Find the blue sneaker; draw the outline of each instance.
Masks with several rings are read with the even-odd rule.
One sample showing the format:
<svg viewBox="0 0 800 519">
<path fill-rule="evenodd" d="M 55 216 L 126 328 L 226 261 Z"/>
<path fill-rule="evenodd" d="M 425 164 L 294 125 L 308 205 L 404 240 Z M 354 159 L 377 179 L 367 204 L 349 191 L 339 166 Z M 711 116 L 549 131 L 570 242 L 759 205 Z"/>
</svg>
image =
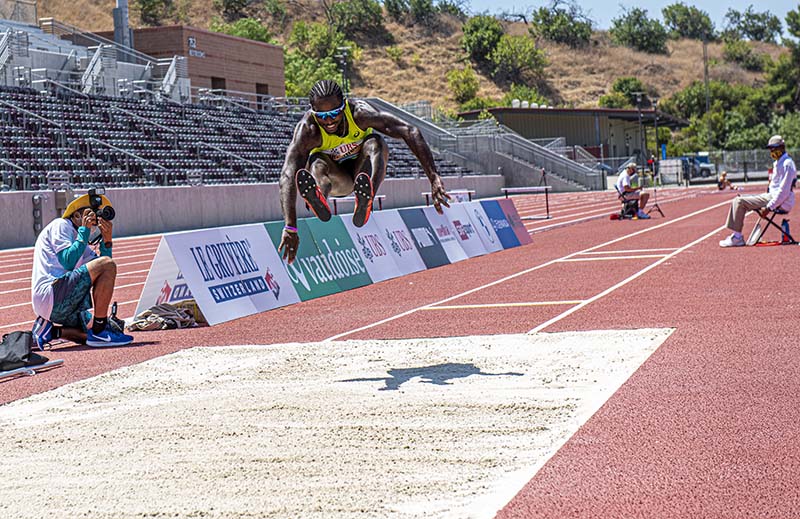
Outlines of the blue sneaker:
<svg viewBox="0 0 800 519">
<path fill-rule="evenodd" d="M 34 342 L 38 347 L 40 351 L 44 351 L 50 347 L 50 341 L 53 339 L 52 334 L 53 327 L 51 322 L 41 317 L 37 317 L 33 325 L 32 334 Z"/>
<path fill-rule="evenodd" d="M 134 339 L 132 336 L 115 331 L 107 324 L 104 330 L 96 334 L 90 329 L 87 334 L 86 345 L 92 347 L 106 347 L 123 346 L 132 343 Z"/>
</svg>

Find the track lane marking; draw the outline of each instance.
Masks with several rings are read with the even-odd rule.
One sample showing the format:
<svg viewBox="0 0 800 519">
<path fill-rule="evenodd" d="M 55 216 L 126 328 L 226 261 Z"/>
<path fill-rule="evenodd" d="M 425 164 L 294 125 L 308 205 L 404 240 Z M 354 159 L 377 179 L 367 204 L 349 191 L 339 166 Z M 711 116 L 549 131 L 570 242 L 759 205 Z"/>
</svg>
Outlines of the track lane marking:
<svg viewBox="0 0 800 519">
<path fill-rule="evenodd" d="M 422 308 L 421 311 L 444 310 L 478 309 L 489 308 L 529 307 L 542 306 L 567 305 L 573 305 L 581 303 L 584 300 L 569 300 L 565 301 L 546 301 L 530 302 L 508 303 L 496 303 L 476 304 L 460 305 L 438 306 L 434 306 Z"/>
<path fill-rule="evenodd" d="M 698 244 L 727 227 L 723 225 L 688 244 L 678 249 L 609 288 L 601 292 L 557 316 L 556 316 L 532 329 L 528 333 L 532 334 L 537 333 L 553 324 L 611 293 L 639 277 L 691 247 Z"/>
<path fill-rule="evenodd" d="M 635 249 L 625 250 L 603 251 L 596 251 L 584 253 L 581 254 L 590 255 L 615 254 L 628 254 L 645 253 L 662 251 L 667 252 L 671 252 L 677 249 L 675 248 L 654 248 L 650 249 Z"/>
<path fill-rule="evenodd" d="M 633 259 L 658 258 L 664 257 L 667 254 L 651 254 L 649 255 L 641 255 L 619 256 L 597 257 L 591 257 L 573 258 L 561 260 L 559 261 L 564 263 L 569 262 L 581 262 L 604 261 L 611 261 Z"/>
<path fill-rule="evenodd" d="M 330 342 L 361 331 L 367 330 L 412 314 L 418 311 L 446 303 L 516 278 L 557 263 L 561 260 L 570 258 L 580 254 L 588 252 L 659 229 L 712 210 L 730 204 L 730 199 L 660 224 L 637 231 L 562 257 L 554 259 L 471 289 L 456 295 L 445 298 L 439 301 L 420 306 L 360 327 L 331 336 L 321 342 Z"/>
</svg>

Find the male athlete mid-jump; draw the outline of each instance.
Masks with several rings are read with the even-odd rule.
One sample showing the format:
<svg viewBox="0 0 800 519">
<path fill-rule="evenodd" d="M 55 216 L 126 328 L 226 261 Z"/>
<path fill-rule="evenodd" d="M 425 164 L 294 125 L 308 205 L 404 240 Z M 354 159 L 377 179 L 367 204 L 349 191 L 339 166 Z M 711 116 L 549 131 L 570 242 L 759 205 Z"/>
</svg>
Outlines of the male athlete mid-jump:
<svg viewBox="0 0 800 519">
<path fill-rule="evenodd" d="M 321 80 L 312 87 L 309 97 L 311 108 L 302 118 L 295 128 L 292 141 L 289 145 L 280 179 L 281 201 L 285 224 L 279 250 L 289 263 L 294 262 L 299 244 L 295 203 L 298 192 L 319 219 L 327 222 L 332 216 L 326 199 L 329 195 L 346 196 L 352 192 L 355 196 L 354 225 L 361 227 L 369 220 L 375 195 L 386 174 L 388 147 L 383 137 L 372 130 L 396 138 L 403 139 L 419 161 L 430 182 L 433 204 L 438 212 L 442 213 L 442 205 L 449 207 L 447 194 L 436 168 L 431 151 L 418 129 L 393 115 L 376 109 L 365 101 L 345 99 L 340 86 L 333 80 Z"/>
</svg>

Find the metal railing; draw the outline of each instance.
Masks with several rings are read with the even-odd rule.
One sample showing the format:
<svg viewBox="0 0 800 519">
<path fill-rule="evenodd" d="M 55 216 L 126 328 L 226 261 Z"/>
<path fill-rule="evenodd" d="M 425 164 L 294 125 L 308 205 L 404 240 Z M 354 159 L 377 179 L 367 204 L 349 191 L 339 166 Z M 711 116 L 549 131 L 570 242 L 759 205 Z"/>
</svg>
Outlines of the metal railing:
<svg viewBox="0 0 800 519">
<path fill-rule="evenodd" d="M 102 73 L 103 69 L 103 50 L 102 46 L 98 46 L 89 63 L 81 79 L 81 89 L 83 93 L 90 94 L 95 93 L 96 89 L 97 81 Z"/>
<path fill-rule="evenodd" d="M 69 41 L 76 45 L 87 47 L 102 46 L 110 46 L 114 48 L 118 55 L 122 55 L 128 58 L 126 61 L 142 65 L 150 63 L 154 66 L 158 64 L 157 59 L 134 49 L 120 44 L 112 40 L 103 37 L 96 34 L 57 20 L 53 18 L 39 18 L 39 26 L 44 32 L 60 37 Z"/>
</svg>

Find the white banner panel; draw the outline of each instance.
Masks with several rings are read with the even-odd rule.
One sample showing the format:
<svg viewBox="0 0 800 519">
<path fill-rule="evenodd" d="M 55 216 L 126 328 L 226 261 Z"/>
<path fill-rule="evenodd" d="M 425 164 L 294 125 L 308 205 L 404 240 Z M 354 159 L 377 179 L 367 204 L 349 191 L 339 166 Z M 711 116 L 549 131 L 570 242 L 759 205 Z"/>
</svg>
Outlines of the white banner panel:
<svg viewBox="0 0 800 519">
<path fill-rule="evenodd" d="M 450 262 L 453 263 L 467 259 L 468 256 L 460 244 L 454 228 L 447 216 L 438 213 L 434 207 L 431 206 L 423 208 L 424 214 L 433 228 Z M 448 209 L 443 207 L 445 211 Z"/>
<path fill-rule="evenodd" d="M 503 250 L 503 246 L 492 226 L 491 222 L 480 203 L 476 201 L 462 205 L 466 210 L 487 252 L 493 252 Z"/>
<path fill-rule="evenodd" d="M 172 304 L 193 298 L 192 294 L 178 267 L 166 241 L 162 236 L 149 272 L 134 315 L 138 314 L 157 304 L 166 303 Z"/>
<path fill-rule="evenodd" d="M 356 227 L 352 222 L 352 218 L 342 218 L 341 220 L 345 226 L 373 282 L 377 282 L 400 276 L 401 272 L 391 253 L 391 246 L 382 230 L 375 221 L 374 216 L 362 227 Z"/>
<path fill-rule="evenodd" d="M 388 251 L 398 267 L 399 272 L 403 275 L 427 269 L 404 222 L 396 210 L 384 210 L 372 213 L 370 220 L 374 222 L 381 231 L 389 247 Z"/>
<path fill-rule="evenodd" d="M 460 244 L 467 256 L 472 257 L 483 255 L 487 253 L 487 251 L 477 232 L 476 228 L 468 214 L 466 206 L 459 204 L 454 204 L 449 208 L 445 208 L 445 216 L 450 220 Z"/>
<path fill-rule="evenodd" d="M 167 235 L 165 239 L 176 262 L 187 282 L 199 306 L 210 325 L 298 302 L 299 298 L 263 225 L 249 225 L 196 231 Z"/>
</svg>

